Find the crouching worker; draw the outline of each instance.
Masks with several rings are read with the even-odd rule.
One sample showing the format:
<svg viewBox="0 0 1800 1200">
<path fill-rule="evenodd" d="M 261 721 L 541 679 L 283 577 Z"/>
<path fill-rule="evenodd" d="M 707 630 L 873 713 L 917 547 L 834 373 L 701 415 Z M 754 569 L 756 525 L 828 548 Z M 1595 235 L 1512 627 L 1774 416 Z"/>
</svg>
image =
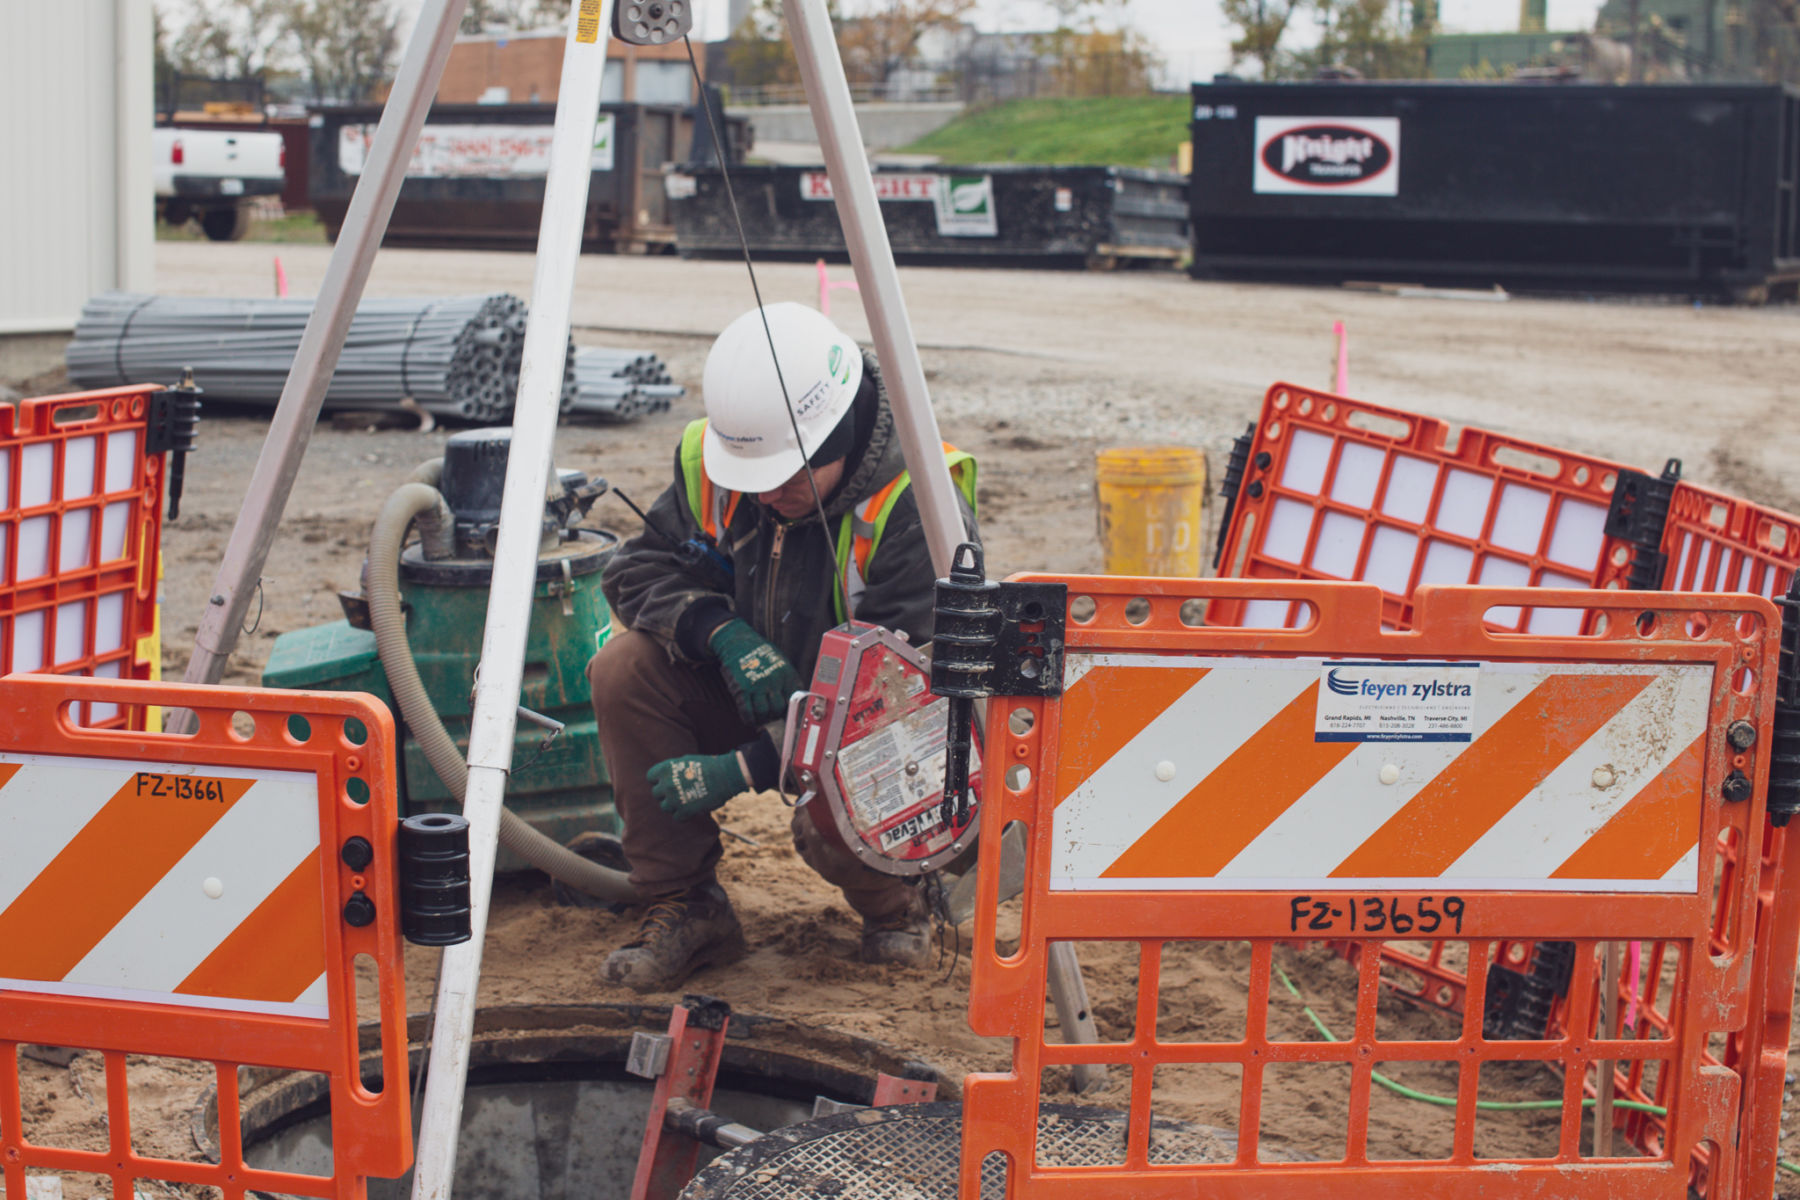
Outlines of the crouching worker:
<svg viewBox="0 0 1800 1200">
<path fill-rule="evenodd" d="M 605 959 L 603 978 L 642 991 L 671 989 L 701 966 L 731 962 L 747 951 L 739 921 L 715 877 L 723 846 L 713 812 L 742 792 L 776 787 L 787 699 L 810 679 L 822 635 L 844 620 L 845 593 L 856 619 L 905 632 L 917 646 L 930 640 L 935 574 L 877 362 L 818 312 L 799 304 L 776 303 L 738 318 L 716 339 L 702 377 L 706 419 L 690 423 L 676 452 L 674 481 L 651 506 L 645 531 L 624 543 L 606 570 L 603 592 L 627 631 L 613 636 L 587 666 L 601 746 L 611 774 L 631 880 L 649 908 L 634 938 Z M 801 859 L 840 890 L 862 919 L 861 954 L 864 961 L 922 964 L 932 952 L 930 925 L 919 891 L 907 881 L 872 870 L 817 832 L 805 810 L 796 810 L 791 830 Z M 968 535 L 975 538 L 972 460 L 953 452 Z"/>
</svg>

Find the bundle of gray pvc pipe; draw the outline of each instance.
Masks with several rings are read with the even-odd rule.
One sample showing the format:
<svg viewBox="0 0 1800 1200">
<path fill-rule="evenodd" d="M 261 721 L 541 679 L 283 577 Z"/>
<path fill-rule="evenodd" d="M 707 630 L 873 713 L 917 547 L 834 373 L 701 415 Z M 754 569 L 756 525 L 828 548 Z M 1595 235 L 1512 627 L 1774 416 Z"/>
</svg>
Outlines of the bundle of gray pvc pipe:
<svg viewBox="0 0 1800 1200">
<path fill-rule="evenodd" d="M 685 388 L 672 383 L 667 368 L 655 354 L 644 351 L 583 347 L 576 350 L 574 360 L 575 397 L 572 404 L 565 402 L 565 411 L 610 422 L 629 421 L 645 414 L 667 411 L 672 402 L 685 394 Z"/>
<path fill-rule="evenodd" d="M 106 292 L 88 301 L 65 356 L 72 385 L 81 389 L 176 381 L 192 366 L 196 383 L 213 399 L 274 406 L 280 397 L 313 306 L 312 300 L 206 298 Z M 440 417 L 477 423 L 508 422 L 516 397 L 527 312 L 524 302 L 509 294 L 438 298 L 364 299 L 357 309 L 324 401 L 327 410 L 404 408 L 403 399 Z M 567 352 L 560 409 L 619 422 L 666 409 L 684 390 L 670 382 L 666 366 L 646 351 L 587 348 L 578 356 L 572 344 Z"/>
</svg>

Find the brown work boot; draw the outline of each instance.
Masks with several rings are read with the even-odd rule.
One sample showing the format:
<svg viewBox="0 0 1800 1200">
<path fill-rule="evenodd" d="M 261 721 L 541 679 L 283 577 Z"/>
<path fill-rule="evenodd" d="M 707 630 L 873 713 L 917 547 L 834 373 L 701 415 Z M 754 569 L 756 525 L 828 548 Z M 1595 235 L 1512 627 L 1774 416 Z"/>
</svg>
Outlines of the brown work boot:
<svg viewBox="0 0 1800 1200">
<path fill-rule="evenodd" d="M 932 925 L 922 897 L 916 891 L 907 908 L 889 920 L 878 922 L 865 919 L 861 940 L 861 960 L 868 963 L 885 963 L 922 968 L 931 962 L 934 950 Z"/>
<path fill-rule="evenodd" d="M 607 956 L 600 973 L 606 982 L 622 984 L 640 993 L 673 989 L 699 968 L 734 963 L 748 952 L 739 922 L 724 891 L 715 881 L 683 892 L 653 898 L 634 939 Z"/>
</svg>

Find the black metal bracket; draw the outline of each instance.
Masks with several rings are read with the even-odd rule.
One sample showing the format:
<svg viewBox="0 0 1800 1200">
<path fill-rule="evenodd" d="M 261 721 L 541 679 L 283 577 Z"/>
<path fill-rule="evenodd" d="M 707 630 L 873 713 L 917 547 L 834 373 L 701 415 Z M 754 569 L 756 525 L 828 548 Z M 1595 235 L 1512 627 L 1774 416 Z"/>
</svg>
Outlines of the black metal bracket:
<svg viewBox="0 0 1800 1200">
<path fill-rule="evenodd" d="M 165 489 L 168 497 L 167 520 L 177 519 L 184 482 L 186 454 L 196 448 L 203 390 L 195 384 L 191 368 L 186 368 L 178 386 L 150 394 L 145 435 L 145 455 L 172 453 Z"/>
<path fill-rule="evenodd" d="M 1224 502 L 1217 534 L 1212 564 L 1214 571 L 1218 570 L 1230 530 L 1238 494 L 1248 463 L 1257 425 L 1251 424 L 1244 433 L 1234 439 L 1220 488 Z"/>
<path fill-rule="evenodd" d="M 1625 585 L 1630 590 L 1660 590 L 1666 563 L 1661 547 L 1673 491 L 1681 476 L 1682 460 L 1670 458 L 1659 477 L 1628 469 L 1619 471 L 1604 528 L 1605 535 L 1631 543 L 1633 551 Z"/>
<path fill-rule="evenodd" d="M 605 478 L 595 478 L 578 484 L 565 483 L 563 493 L 546 501 L 546 512 L 552 516 L 560 527 L 570 527 L 585 516 L 596 501 L 609 490 L 609 484 Z"/>
<path fill-rule="evenodd" d="M 684 995 L 681 1004 L 688 1012 L 686 1026 L 690 1028 L 717 1032 L 724 1029 L 732 1011 L 730 1003 L 702 994 L 690 993 Z"/>
<path fill-rule="evenodd" d="M 992 669 L 987 678 L 985 695 L 1058 697 L 1062 695 L 1067 602 L 1067 585 L 1056 583 L 1028 582 L 1001 582 L 996 599 L 1001 619 L 993 652 Z"/>
</svg>

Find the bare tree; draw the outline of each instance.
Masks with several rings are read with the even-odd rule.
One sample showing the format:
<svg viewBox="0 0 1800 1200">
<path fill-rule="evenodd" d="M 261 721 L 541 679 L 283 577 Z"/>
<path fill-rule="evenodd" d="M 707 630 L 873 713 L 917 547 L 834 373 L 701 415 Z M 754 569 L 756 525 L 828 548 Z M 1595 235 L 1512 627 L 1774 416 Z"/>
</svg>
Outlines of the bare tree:
<svg viewBox="0 0 1800 1200">
<path fill-rule="evenodd" d="M 865 0 L 859 12 L 848 16 L 838 24 L 838 39 L 847 75 L 852 82 L 883 83 L 913 59 L 921 40 L 930 29 L 956 27 L 974 10 L 977 0 Z"/>
<path fill-rule="evenodd" d="M 1035 51 L 1047 61 L 1050 89 L 1059 96 L 1131 95 L 1147 93 L 1160 62 L 1148 40 L 1129 23 L 1130 0 L 1051 0 L 1050 6 L 1058 17 L 1057 28 L 1033 39 Z"/>
<path fill-rule="evenodd" d="M 352 103 L 372 99 L 380 85 L 390 77 L 399 42 L 397 17 L 390 0 L 294 0 L 289 15 L 288 27 L 309 76 L 314 99 Z"/>
<path fill-rule="evenodd" d="M 168 51 L 175 69 L 183 73 L 224 78 L 261 78 L 283 61 L 293 0 L 196 0 L 189 18 Z"/>
<path fill-rule="evenodd" d="M 559 4 L 552 0 L 468 0 L 459 28 L 465 34 L 480 33 L 491 27 L 519 30 L 543 28 L 562 24 L 567 18 L 569 6 L 566 2 Z"/>
<path fill-rule="evenodd" d="M 840 12 L 834 0 L 828 7 L 849 82 L 881 84 L 915 59 L 921 39 L 931 30 L 956 26 L 975 6 L 976 0 L 863 0 L 856 14 Z M 799 78 L 779 0 L 755 0 L 733 34 L 727 60 L 735 86 L 753 87 L 799 83 Z"/>
<path fill-rule="evenodd" d="M 1255 60 L 1259 65 L 1263 79 L 1280 78 L 1283 69 L 1279 45 L 1291 20 L 1301 5 L 1302 0 L 1221 0 L 1221 8 L 1227 21 L 1238 28 L 1240 34 L 1231 44 L 1233 69 L 1246 60 Z"/>
<path fill-rule="evenodd" d="M 1297 66 L 1342 72 L 1365 79 L 1416 79 L 1425 75 L 1427 30 L 1419 26 L 1407 27 L 1396 10 L 1395 0 L 1314 0 L 1322 32 L 1316 50 L 1297 57 Z"/>
<path fill-rule="evenodd" d="M 737 27 L 732 32 L 726 60 L 733 86 L 749 88 L 799 84 L 800 77 L 782 13 L 780 0 L 755 0 Z"/>
<path fill-rule="evenodd" d="M 163 95 L 163 91 L 178 69 L 171 54 L 169 30 L 160 5 L 152 5 L 152 20 L 155 87 L 159 98 Z"/>
</svg>

